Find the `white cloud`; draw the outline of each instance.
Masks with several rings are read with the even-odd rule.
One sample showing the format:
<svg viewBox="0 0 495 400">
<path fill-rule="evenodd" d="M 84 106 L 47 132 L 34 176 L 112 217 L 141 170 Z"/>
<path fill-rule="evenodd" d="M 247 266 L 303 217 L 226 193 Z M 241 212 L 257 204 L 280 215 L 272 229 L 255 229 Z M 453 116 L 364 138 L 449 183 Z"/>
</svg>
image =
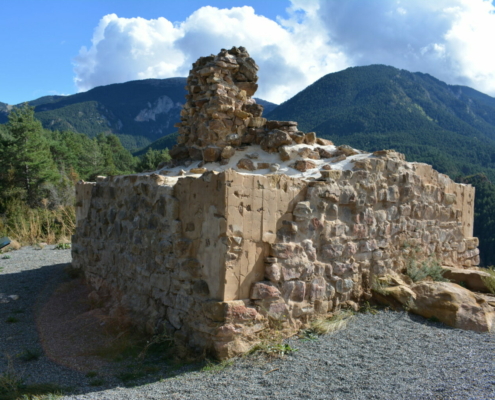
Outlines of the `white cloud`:
<svg viewBox="0 0 495 400">
<path fill-rule="evenodd" d="M 96 86 L 145 78 L 162 78 L 187 75 L 191 65 L 198 57 L 219 52 L 221 48 L 230 48 L 234 46 L 245 46 L 260 67 L 259 80 L 260 88 L 255 96 L 279 103 L 292 96 L 328 72 L 340 70 L 346 66 L 343 55 L 328 46 L 326 35 L 323 31 L 315 32 L 307 21 L 307 16 L 299 23 L 290 20 L 277 22 L 256 14 L 252 7 L 221 9 L 207 6 L 197 10 L 184 21 L 175 25 L 166 19 L 148 20 L 140 18 L 120 18 L 114 14 L 103 17 L 94 31 L 91 48 L 81 48 L 79 55 L 74 60 L 76 77 L 75 82 L 80 91 L 84 91 Z"/>
<path fill-rule="evenodd" d="M 344 2 L 336 0 L 320 0 L 319 16 L 334 44 L 346 54 L 352 65 L 386 64 L 412 71 L 427 72 L 448 83 L 469 85 L 488 94 L 495 95 L 495 57 L 492 52 L 495 35 L 495 8 L 490 0 L 381 0 L 372 1 L 348 0 Z"/>
<path fill-rule="evenodd" d="M 104 16 L 96 28 L 89 49 L 83 47 L 74 61 L 76 86 L 82 91 L 101 85 L 138 79 L 187 76 L 192 63 L 199 57 L 233 46 L 245 46 L 260 67 L 260 88 L 255 96 L 278 103 L 289 98 L 325 74 L 343 69 L 349 66 L 379 63 L 415 71 L 427 72 L 449 83 L 465 84 L 495 96 L 495 58 L 490 54 L 495 33 L 495 8 L 489 0 L 379 0 L 372 1 L 352 0 L 293 0 L 286 19 L 271 20 L 259 15 L 250 7 L 223 9 L 208 6 L 200 8 L 182 22 L 173 24 L 167 19 L 120 18 L 114 14 Z"/>
</svg>

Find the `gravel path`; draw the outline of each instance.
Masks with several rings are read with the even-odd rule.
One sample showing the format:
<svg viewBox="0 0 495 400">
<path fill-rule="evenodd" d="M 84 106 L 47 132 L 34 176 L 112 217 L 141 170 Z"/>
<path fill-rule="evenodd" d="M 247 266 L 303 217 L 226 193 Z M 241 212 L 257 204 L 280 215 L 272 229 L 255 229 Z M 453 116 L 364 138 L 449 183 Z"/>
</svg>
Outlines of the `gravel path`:
<svg viewBox="0 0 495 400">
<path fill-rule="evenodd" d="M 291 340 L 287 343 L 298 350 L 280 359 L 268 359 L 263 356 L 251 356 L 237 360 L 233 364 L 217 372 L 200 371 L 201 366 L 193 365 L 155 372 L 153 376 L 134 382 L 134 387 L 127 387 L 118 379 L 107 379 L 103 387 L 92 386 L 86 375 L 55 364 L 43 355 L 36 361 L 22 362 L 17 356 L 27 349 L 40 348 L 34 317 L 37 310 L 50 293 L 64 279 L 63 268 L 70 260 L 70 250 L 53 250 L 49 246 L 39 252 L 29 247 L 10 253 L 11 259 L 3 260 L 0 254 L 0 293 L 7 295 L 18 295 L 19 299 L 0 304 L 0 374 L 4 373 L 7 363 L 5 355 L 9 354 L 22 371 L 27 382 L 53 382 L 65 387 L 71 387 L 73 393 L 62 398 L 68 400 L 97 399 L 101 400 L 142 399 L 383 399 L 495 399 L 495 335 L 456 330 L 405 313 L 385 312 L 357 315 L 346 330 L 313 341 Z M 5 322 L 11 317 L 18 318 L 18 322 Z"/>
</svg>

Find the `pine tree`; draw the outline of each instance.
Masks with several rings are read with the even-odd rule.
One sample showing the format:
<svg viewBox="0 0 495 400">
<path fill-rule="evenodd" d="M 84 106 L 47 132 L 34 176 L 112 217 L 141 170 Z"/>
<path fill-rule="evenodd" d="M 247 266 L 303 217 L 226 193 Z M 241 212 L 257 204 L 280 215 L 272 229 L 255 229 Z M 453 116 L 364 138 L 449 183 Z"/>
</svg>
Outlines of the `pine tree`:
<svg viewBox="0 0 495 400">
<path fill-rule="evenodd" d="M 51 155 L 48 142 L 45 137 L 42 125 L 34 116 L 34 108 L 24 104 L 22 107 L 14 109 L 9 115 L 9 120 L 6 127 L 11 139 L 5 148 L 0 167 L 8 172 L 8 183 L 11 189 L 20 189 L 22 194 L 30 205 L 34 205 L 38 202 L 42 185 L 46 182 L 56 182 L 59 176 Z"/>
</svg>

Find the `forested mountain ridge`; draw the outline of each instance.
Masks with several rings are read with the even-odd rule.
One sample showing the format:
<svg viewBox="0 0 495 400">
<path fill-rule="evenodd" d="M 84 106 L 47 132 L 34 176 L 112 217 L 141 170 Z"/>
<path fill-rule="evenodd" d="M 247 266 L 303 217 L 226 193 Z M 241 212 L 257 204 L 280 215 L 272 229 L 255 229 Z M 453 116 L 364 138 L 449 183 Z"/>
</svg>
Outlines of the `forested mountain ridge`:
<svg viewBox="0 0 495 400">
<path fill-rule="evenodd" d="M 186 83 L 186 78 L 150 79 L 134 81 L 97 87 L 88 91 L 68 96 L 45 96 L 32 101 L 27 101 L 29 105 L 35 107 L 36 118 L 41 121 L 45 129 L 83 133 L 92 138 L 101 133 L 111 133 L 118 136 L 124 147 L 131 151 L 143 148 L 158 139 L 171 133 L 175 132 L 174 124 L 180 121 L 180 112 L 187 93 L 184 87 Z M 9 105 L 0 102 L 0 123 L 6 123 Z M 274 103 L 258 100 L 269 111 L 276 107 Z"/>
<path fill-rule="evenodd" d="M 5 103 L 0 102 L 0 123 L 3 123 L 7 121 L 7 117 L 9 110 L 9 105 Z"/>
<path fill-rule="evenodd" d="M 363 67 L 355 67 L 327 75 L 305 89 L 267 115 L 269 119 L 298 121 L 301 129 L 305 131 L 315 131 L 319 136 L 328 138 L 339 144 L 348 144 L 360 149 L 371 151 L 387 148 L 393 148 L 406 154 L 408 160 L 428 162 L 438 170 L 453 177 L 485 172 L 491 180 L 495 180 L 495 99 L 468 87 L 449 85 L 427 74 L 413 73 L 384 65 L 374 65 Z"/>
</svg>

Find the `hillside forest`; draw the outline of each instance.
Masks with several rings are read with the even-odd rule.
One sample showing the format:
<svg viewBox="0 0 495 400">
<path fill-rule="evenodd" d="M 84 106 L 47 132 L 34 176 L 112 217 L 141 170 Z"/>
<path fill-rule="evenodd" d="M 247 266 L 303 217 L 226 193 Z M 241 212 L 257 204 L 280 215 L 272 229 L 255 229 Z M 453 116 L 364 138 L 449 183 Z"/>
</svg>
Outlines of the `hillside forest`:
<svg viewBox="0 0 495 400">
<path fill-rule="evenodd" d="M 332 140 L 337 145 L 346 144 L 362 150 L 371 151 L 386 149 L 394 149 L 406 155 L 406 160 L 429 163 L 440 172 L 448 175 L 457 182 L 472 184 L 476 189 L 474 235 L 480 239 L 480 253 L 482 265 L 487 266 L 495 264 L 495 99 L 470 87 L 449 85 L 427 74 L 415 73 L 383 65 L 348 68 L 343 71 L 326 75 L 266 115 L 269 119 L 298 121 L 300 130 L 316 132 L 318 136 Z"/>
<path fill-rule="evenodd" d="M 99 175 L 118 175 L 157 169 L 157 164 L 170 159 L 167 150 L 156 150 L 150 149 L 140 157 L 136 157 L 123 147 L 118 137 L 112 134 L 101 133 L 92 138 L 84 134 L 70 131 L 55 131 L 44 129 L 40 121 L 35 118 L 33 107 L 26 104 L 12 110 L 8 116 L 8 122 L 0 126 L 0 236 L 8 236 L 25 244 L 34 244 L 40 242 L 51 243 L 70 240 L 75 224 L 74 195 L 74 184 L 80 180 L 93 180 Z"/>
</svg>

